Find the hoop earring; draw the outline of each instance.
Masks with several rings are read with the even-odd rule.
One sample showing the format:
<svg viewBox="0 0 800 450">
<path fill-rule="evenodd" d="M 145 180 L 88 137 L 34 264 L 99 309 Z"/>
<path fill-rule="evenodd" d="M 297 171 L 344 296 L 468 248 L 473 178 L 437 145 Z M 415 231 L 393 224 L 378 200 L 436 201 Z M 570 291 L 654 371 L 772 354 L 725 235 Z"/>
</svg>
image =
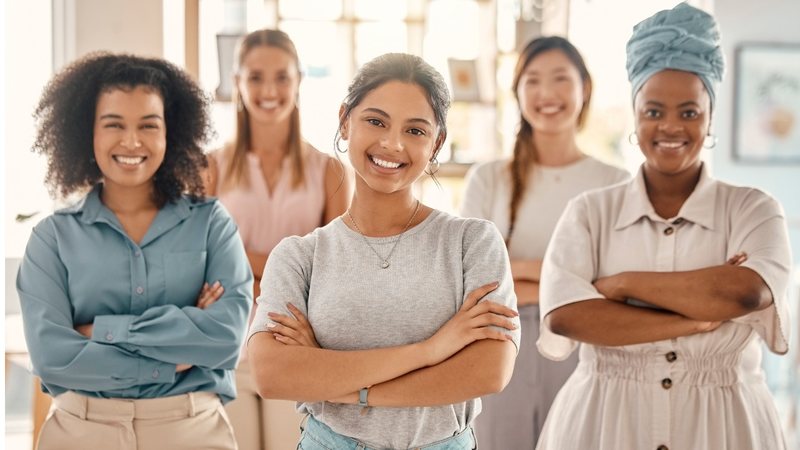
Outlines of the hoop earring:
<svg viewBox="0 0 800 450">
<path fill-rule="evenodd" d="M 639 143 L 638 136 L 635 132 L 631 132 L 628 136 L 628 141 L 631 145 L 635 146 L 639 146 Z"/>
<path fill-rule="evenodd" d="M 718 140 L 717 136 L 709 133 L 705 138 L 704 140 L 703 147 L 707 149 L 712 149 L 716 147 Z M 710 145 L 708 143 L 710 137 L 711 142 Z"/>
<path fill-rule="evenodd" d="M 336 151 L 339 153 L 343 154 L 347 153 L 348 149 L 346 147 L 343 151 L 341 148 L 339 144 L 338 139 L 334 146 Z"/>
<path fill-rule="evenodd" d="M 435 158 L 431 160 L 430 160 L 427 167 L 424 172 L 425 173 L 430 176 L 434 175 L 439 171 L 440 167 L 440 162 Z"/>
</svg>

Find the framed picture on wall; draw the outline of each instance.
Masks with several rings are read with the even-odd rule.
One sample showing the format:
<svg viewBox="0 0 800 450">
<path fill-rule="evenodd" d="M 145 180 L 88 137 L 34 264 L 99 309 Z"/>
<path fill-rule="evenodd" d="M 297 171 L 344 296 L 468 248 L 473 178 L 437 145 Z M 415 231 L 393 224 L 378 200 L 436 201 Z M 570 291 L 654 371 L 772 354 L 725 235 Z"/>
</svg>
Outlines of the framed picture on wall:
<svg viewBox="0 0 800 450">
<path fill-rule="evenodd" d="M 480 90 L 478 82 L 477 67 L 475 60 L 470 60 L 448 59 L 448 67 L 450 74 L 450 78 L 454 101 L 475 102 L 480 102 Z"/>
<path fill-rule="evenodd" d="M 781 164 L 786 163 L 800 163 L 800 43 L 743 43 L 737 47 L 735 55 L 735 83 L 733 133 L 734 159 L 744 162 Z"/>
</svg>

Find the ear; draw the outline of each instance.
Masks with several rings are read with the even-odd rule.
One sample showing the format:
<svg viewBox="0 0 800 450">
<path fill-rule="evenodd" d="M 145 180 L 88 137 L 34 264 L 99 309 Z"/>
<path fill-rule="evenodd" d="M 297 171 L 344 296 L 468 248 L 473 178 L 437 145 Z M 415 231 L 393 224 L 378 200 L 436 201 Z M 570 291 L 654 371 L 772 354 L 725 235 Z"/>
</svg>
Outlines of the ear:
<svg viewBox="0 0 800 450">
<path fill-rule="evenodd" d="M 340 107 L 339 112 L 339 124 L 340 122 L 339 133 L 343 140 L 348 140 L 349 134 L 349 124 L 345 115 L 346 113 L 346 106 L 343 102 Z"/>
<path fill-rule="evenodd" d="M 429 160 L 431 161 L 436 158 L 436 157 L 440 151 L 446 139 L 446 133 L 444 132 L 440 132 L 437 137 L 433 150 L 432 154 Z"/>
<path fill-rule="evenodd" d="M 587 99 L 591 96 L 592 90 L 591 84 L 587 81 L 586 81 L 584 82 L 583 83 L 583 94 L 584 104 L 586 103 L 586 99 Z"/>
</svg>

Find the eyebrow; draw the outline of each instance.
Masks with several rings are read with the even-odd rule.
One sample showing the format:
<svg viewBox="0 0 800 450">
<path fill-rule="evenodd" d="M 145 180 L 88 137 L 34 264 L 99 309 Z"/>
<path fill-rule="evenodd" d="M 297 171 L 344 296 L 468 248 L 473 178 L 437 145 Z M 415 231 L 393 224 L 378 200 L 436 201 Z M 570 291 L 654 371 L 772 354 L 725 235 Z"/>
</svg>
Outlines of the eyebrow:
<svg viewBox="0 0 800 450">
<path fill-rule="evenodd" d="M 567 68 L 562 66 L 563 67 L 558 67 L 552 70 L 548 71 L 548 73 L 558 73 L 567 72 Z M 535 69 L 529 69 L 524 72 L 524 74 L 529 75 L 536 75 L 540 74 L 540 71 Z"/>
<path fill-rule="evenodd" d="M 116 119 L 120 120 L 124 118 L 120 115 L 112 113 L 108 114 L 105 114 L 101 116 L 100 116 L 98 120 L 111 119 Z M 150 114 L 141 117 L 140 120 L 158 119 L 163 121 L 163 119 L 160 115 L 156 114 Z"/>
<path fill-rule="evenodd" d="M 391 119 L 390 118 L 389 114 L 382 110 L 378 108 L 371 107 L 369 108 L 365 108 L 363 112 L 371 112 L 382 116 L 387 119 Z M 420 118 L 411 118 L 406 122 L 413 123 L 422 123 L 427 125 L 433 127 L 432 123 L 426 119 Z"/>
<path fill-rule="evenodd" d="M 689 106 L 700 106 L 697 102 L 689 100 L 678 105 L 676 107 L 681 108 Z M 645 105 L 654 105 L 659 107 L 663 107 L 665 106 L 663 103 L 652 100 L 650 100 L 645 102 Z"/>
</svg>

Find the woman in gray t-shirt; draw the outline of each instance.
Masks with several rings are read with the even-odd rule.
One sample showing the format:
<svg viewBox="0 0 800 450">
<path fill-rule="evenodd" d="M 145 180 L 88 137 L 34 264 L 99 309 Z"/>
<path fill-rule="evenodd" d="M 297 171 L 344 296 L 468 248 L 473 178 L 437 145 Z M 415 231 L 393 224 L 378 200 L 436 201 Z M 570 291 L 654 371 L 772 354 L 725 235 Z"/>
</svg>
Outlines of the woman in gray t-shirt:
<svg viewBox="0 0 800 450">
<path fill-rule="evenodd" d="M 300 410 L 309 414 L 299 449 L 394 448 L 424 447 L 430 449 L 475 448 L 471 424 L 480 410 L 480 396 L 502 390 L 510 378 L 519 341 L 519 324 L 508 257 L 501 235 L 490 221 L 458 218 L 421 204 L 414 196 L 412 185 L 426 171 L 436 170 L 436 156 L 445 139 L 449 94 L 441 75 L 419 57 L 403 54 L 386 54 L 364 65 L 356 76 L 340 109 L 339 136 L 348 143 L 348 154 L 356 175 L 356 188 L 350 209 L 342 216 L 306 236 L 286 238 L 274 249 L 265 267 L 256 315 L 251 328 L 248 348 L 260 393 L 264 397 L 298 400 Z"/>
</svg>

